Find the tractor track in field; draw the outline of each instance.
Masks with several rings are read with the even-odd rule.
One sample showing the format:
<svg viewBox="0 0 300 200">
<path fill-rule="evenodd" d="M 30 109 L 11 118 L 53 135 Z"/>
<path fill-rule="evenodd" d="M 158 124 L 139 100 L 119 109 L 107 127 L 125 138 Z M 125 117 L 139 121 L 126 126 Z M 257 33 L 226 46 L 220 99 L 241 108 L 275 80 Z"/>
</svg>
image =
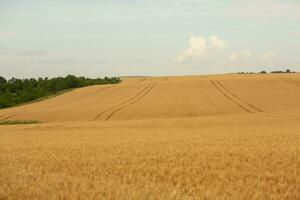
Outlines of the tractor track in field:
<svg viewBox="0 0 300 200">
<path fill-rule="evenodd" d="M 146 78 L 141 78 L 136 82 L 140 83 L 146 81 Z"/>
<path fill-rule="evenodd" d="M 289 78 L 286 79 L 297 84 L 300 84 L 300 82 L 294 80 Z"/>
<path fill-rule="evenodd" d="M 154 83 L 149 87 L 145 90 L 144 90 L 142 94 L 130 102 L 127 103 L 116 109 L 105 118 L 105 121 L 110 119 L 112 117 L 118 112 L 131 105 L 137 102 L 145 96 L 156 86 L 157 82 Z"/>
<path fill-rule="evenodd" d="M 288 83 L 292 85 L 297 86 L 299 87 L 300 85 L 300 83 L 291 79 L 285 78 L 283 78 L 281 79 Z"/>
<path fill-rule="evenodd" d="M 18 113 L 12 113 L 14 114 L 3 115 L 6 117 L 0 119 L 3 120 L 1 121 L 7 120 L 16 115 Z"/>
<path fill-rule="evenodd" d="M 264 115 L 265 116 L 278 118 L 291 119 L 293 120 L 293 118 L 288 118 L 290 117 L 275 114 L 266 112 L 250 103 L 244 100 L 238 96 L 234 94 L 222 84 L 217 80 L 210 80 L 211 82 L 217 90 L 221 93 L 228 99 L 237 105 L 245 111 L 252 114 Z"/>
<path fill-rule="evenodd" d="M 5 120 L 10 118 L 14 116 L 19 112 L 16 111 L 14 112 L 9 113 L 1 115 L 0 116 L 0 120 Z"/>
<path fill-rule="evenodd" d="M 123 106 L 122 105 L 127 103 L 131 101 L 133 99 L 140 95 L 142 93 L 149 87 L 150 87 L 151 83 L 149 84 L 145 87 L 142 90 L 132 97 L 120 103 L 110 107 L 106 109 L 97 115 L 93 120 L 93 121 L 99 119 L 102 115 L 111 110 L 119 106 Z"/>
<path fill-rule="evenodd" d="M 18 114 L 18 113 L 23 111 L 24 109 L 23 107 L 23 109 L 16 111 L 12 113 L 0 115 L 0 120 L 6 120 Z M 104 87 L 98 90 L 98 93 L 101 93 L 106 91 L 112 88 L 112 86 L 107 86 L 109 87 Z M 89 96 L 94 95 L 96 94 L 89 94 L 85 97 Z M 32 102 L 35 103 L 40 103 L 38 102 Z M 28 104 L 23 104 L 26 105 Z M 49 99 L 51 99 L 50 97 Z M 22 106 L 21 104 L 20 106 Z"/>
<path fill-rule="evenodd" d="M 216 80 L 217 83 L 232 96 L 244 103 L 246 104 L 255 110 L 259 112 L 264 112 L 262 109 L 258 108 L 252 104 L 242 99 L 238 96 L 234 94 L 229 90 L 221 83 L 219 82 L 221 81 Z"/>
<path fill-rule="evenodd" d="M 140 91 L 132 97 L 120 103 L 110 107 L 104 110 L 97 115 L 92 121 L 94 121 L 98 119 L 104 114 L 110 111 L 111 110 L 115 109 L 128 103 L 132 101 L 136 98 L 137 98 L 145 92 L 153 83 L 150 83 L 148 84 Z"/>
<path fill-rule="evenodd" d="M 218 86 L 214 80 L 210 80 L 210 81 L 216 89 L 228 99 L 232 102 L 237 105 L 245 111 L 249 113 L 253 113 L 253 112 L 245 107 L 232 97 L 227 94 Z"/>
<path fill-rule="evenodd" d="M 163 77 L 161 81 L 167 81 L 168 80 L 168 76 L 164 76 L 166 77 Z"/>
</svg>

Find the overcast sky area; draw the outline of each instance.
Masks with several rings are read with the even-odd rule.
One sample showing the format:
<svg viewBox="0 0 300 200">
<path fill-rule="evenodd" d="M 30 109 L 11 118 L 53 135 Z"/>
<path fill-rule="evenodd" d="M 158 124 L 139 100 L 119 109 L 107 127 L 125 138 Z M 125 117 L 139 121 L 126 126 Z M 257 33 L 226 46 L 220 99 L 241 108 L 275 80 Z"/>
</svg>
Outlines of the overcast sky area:
<svg viewBox="0 0 300 200">
<path fill-rule="evenodd" d="M 242 71 L 281 70 L 289 69 L 300 72 L 300 0 L 148 0 L 50 0 L 0 0 L 0 76 L 21 78 L 30 77 L 46 76 L 50 77 L 71 74 L 92 77 L 136 75 L 171 75 L 204 74 L 236 72 Z"/>
</svg>

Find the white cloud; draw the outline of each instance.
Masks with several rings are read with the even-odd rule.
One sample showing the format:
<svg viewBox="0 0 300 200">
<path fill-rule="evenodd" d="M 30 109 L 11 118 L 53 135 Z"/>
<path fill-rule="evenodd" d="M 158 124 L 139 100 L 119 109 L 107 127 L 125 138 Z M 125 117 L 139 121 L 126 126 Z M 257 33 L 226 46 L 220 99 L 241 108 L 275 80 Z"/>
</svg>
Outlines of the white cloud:
<svg viewBox="0 0 300 200">
<path fill-rule="evenodd" d="M 209 46 L 210 48 L 223 49 L 225 47 L 226 43 L 226 41 L 222 39 L 221 39 L 217 36 L 212 36 L 208 39 L 210 46 Z"/>
<path fill-rule="evenodd" d="M 182 61 L 198 59 L 206 59 L 210 57 L 210 55 L 216 53 L 217 50 L 221 50 L 225 48 L 226 44 L 226 41 L 222 39 L 217 36 L 211 36 L 207 38 L 200 36 L 191 36 L 190 41 L 190 45 L 185 51 L 185 52 L 177 57 L 177 61 L 182 62 Z"/>
<path fill-rule="evenodd" d="M 244 50 L 246 51 L 237 51 L 232 53 L 229 58 L 232 61 L 236 61 L 245 60 L 249 59 L 252 55 L 252 52 L 248 50 Z"/>
<path fill-rule="evenodd" d="M 279 60 L 277 58 L 275 51 L 269 51 L 261 54 L 255 49 L 247 50 L 249 49 L 240 50 L 234 46 L 235 51 L 232 51 L 231 46 L 228 42 L 223 39 L 216 36 L 211 36 L 206 38 L 201 36 L 192 36 L 189 41 L 189 45 L 187 49 L 183 53 L 177 57 L 177 62 L 178 66 L 183 67 L 184 70 L 186 66 L 193 67 L 201 67 L 213 69 L 225 69 L 244 68 L 240 70 L 249 69 L 254 66 L 264 65 L 269 64 L 278 64 Z"/>
<path fill-rule="evenodd" d="M 261 60 L 262 58 L 262 61 L 269 62 L 273 62 L 276 56 L 276 54 L 272 51 L 266 53 L 262 56 Z"/>
</svg>

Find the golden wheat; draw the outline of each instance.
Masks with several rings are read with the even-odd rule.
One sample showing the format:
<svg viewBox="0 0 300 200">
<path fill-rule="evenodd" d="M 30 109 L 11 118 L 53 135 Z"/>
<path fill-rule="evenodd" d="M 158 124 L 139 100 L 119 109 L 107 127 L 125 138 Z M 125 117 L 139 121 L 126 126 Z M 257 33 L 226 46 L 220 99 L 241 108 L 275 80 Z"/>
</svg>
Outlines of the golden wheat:
<svg viewBox="0 0 300 200">
<path fill-rule="evenodd" d="M 121 85 L 105 86 L 94 86 L 80 89 L 40 102 L 8 109 L 0 110 L 0 120 L 37 120 L 45 123 L 40 124 L 0 126 L 0 199 L 219 199 L 298 199 L 300 192 L 299 160 L 300 122 L 300 74 L 281 75 L 233 75 L 174 77 L 134 78 L 126 80 Z"/>
</svg>

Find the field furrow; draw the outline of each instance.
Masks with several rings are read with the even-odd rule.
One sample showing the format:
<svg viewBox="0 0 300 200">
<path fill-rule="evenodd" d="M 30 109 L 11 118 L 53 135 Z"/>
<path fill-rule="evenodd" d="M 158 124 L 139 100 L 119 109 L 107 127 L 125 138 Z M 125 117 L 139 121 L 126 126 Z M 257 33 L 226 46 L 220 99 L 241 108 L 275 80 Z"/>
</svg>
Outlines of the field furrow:
<svg viewBox="0 0 300 200">
<path fill-rule="evenodd" d="M 248 108 L 243 105 L 234 98 L 234 96 L 228 94 L 227 95 L 225 91 L 221 89 L 222 88 L 218 86 L 216 82 L 217 81 L 211 80 L 210 80 L 211 82 L 218 91 L 222 94 L 229 100 L 238 106 L 245 111 L 249 113 L 253 113 L 253 111 L 252 111 Z"/>
<path fill-rule="evenodd" d="M 300 86 L 300 83 L 299 83 L 296 81 L 289 79 L 282 79 L 284 80 L 288 83 L 295 86 Z"/>
<path fill-rule="evenodd" d="M 229 90 L 225 87 L 224 86 L 224 85 L 219 82 L 221 81 L 216 80 L 217 84 L 219 84 L 219 86 L 220 86 L 232 96 L 242 102 L 246 104 L 250 107 L 256 111 L 261 112 L 265 112 L 259 108 L 258 108 L 252 104 L 242 99 L 238 96 L 234 94 Z"/>
<path fill-rule="evenodd" d="M 126 105 L 129 102 L 133 100 L 144 93 L 146 91 L 147 91 L 148 88 L 151 87 L 152 83 L 150 83 L 139 92 L 130 98 L 118 104 L 112 106 L 99 113 L 93 120 L 97 120 L 98 119 L 104 114 L 110 111 L 111 110 L 118 108 L 120 106 Z"/>
<path fill-rule="evenodd" d="M 125 108 L 135 103 L 141 99 L 145 96 L 154 88 L 157 83 L 156 81 L 155 83 L 149 84 L 152 86 L 148 87 L 147 88 L 147 89 L 142 91 L 142 93 L 141 93 L 137 96 L 129 101 L 125 104 L 118 108 L 117 108 L 110 113 L 105 119 L 105 120 L 109 120 L 111 118 L 118 112 L 119 112 Z"/>
</svg>

